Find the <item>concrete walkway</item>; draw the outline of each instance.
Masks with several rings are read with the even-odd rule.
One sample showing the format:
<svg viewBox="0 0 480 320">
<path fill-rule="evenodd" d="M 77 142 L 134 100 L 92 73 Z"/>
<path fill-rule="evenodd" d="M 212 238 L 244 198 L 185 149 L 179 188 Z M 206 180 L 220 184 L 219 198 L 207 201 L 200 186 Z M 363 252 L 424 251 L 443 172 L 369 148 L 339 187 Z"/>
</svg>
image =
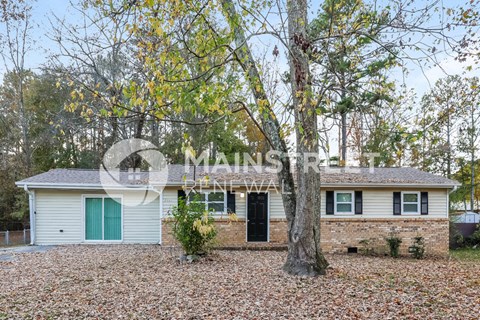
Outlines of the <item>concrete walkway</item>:
<svg viewBox="0 0 480 320">
<path fill-rule="evenodd" d="M 13 247 L 0 247 L 0 261 L 9 261 L 13 260 L 14 256 L 14 253 L 26 253 L 45 252 L 54 248 L 56 247 L 54 246 L 17 246 Z"/>
</svg>

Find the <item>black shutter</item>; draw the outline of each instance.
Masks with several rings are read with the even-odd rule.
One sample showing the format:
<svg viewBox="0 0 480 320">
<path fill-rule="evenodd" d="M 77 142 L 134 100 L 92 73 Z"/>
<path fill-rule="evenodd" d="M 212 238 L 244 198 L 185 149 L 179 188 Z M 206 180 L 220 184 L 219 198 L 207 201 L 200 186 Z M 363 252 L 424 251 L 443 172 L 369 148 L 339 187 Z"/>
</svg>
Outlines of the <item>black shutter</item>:
<svg viewBox="0 0 480 320">
<path fill-rule="evenodd" d="M 396 215 L 401 215 L 401 192 L 393 192 L 393 214 Z"/>
<path fill-rule="evenodd" d="M 227 191 L 227 213 L 235 213 L 236 208 L 234 207 L 236 206 L 235 199 L 235 193 L 231 192 L 232 191 Z"/>
<path fill-rule="evenodd" d="M 326 214 L 328 214 L 329 215 L 334 214 L 334 191 L 326 191 Z"/>
<path fill-rule="evenodd" d="M 362 214 L 363 212 L 363 192 L 361 191 L 355 191 L 355 211 L 354 209 L 355 214 Z"/>
<path fill-rule="evenodd" d="M 186 198 L 186 194 L 184 190 L 178 190 L 178 206 L 180 203 L 180 199 L 181 199 L 185 200 Z"/>
<path fill-rule="evenodd" d="M 428 215 L 428 192 L 421 192 L 421 214 L 424 215 Z"/>
</svg>

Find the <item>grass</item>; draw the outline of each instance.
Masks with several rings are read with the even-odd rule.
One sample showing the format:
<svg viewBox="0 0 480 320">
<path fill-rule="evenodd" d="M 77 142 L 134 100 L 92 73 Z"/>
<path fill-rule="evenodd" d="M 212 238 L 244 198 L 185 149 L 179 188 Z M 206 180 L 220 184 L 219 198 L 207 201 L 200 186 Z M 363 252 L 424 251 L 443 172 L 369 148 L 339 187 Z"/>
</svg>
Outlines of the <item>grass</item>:
<svg viewBox="0 0 480 320">
<path fill-rule="evenodd" d="M 461 249 L 450 250 L 450 255 L 455 258 L 459 260 L 466 261 L 480 261 L 480 248 L 472 249 L 474 248 L 459 248 Z"/>
</svg>

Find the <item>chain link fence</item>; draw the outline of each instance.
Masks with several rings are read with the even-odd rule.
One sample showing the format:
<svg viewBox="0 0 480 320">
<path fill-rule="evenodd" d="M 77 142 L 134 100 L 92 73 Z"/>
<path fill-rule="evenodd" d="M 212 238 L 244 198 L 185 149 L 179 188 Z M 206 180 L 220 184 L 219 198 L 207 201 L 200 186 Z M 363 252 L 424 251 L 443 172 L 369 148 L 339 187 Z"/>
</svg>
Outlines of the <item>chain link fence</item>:
<svg viewBox="0 0 480 320">
<path fill-rule="evenodd" d="M 29 244 L 30 242 L 30 229 L 22 229 L 24 230 L 8 231 L 0 231 L 0 246 L 9 246 L 18 245 Z"/>
</svg>

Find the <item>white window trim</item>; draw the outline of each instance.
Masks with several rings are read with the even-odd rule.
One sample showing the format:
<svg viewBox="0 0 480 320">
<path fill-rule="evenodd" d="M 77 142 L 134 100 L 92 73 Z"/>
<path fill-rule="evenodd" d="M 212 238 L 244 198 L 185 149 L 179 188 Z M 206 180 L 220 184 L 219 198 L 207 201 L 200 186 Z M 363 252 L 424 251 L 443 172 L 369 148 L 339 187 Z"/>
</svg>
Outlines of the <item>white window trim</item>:
<svg viewBox="0 0 480 320">
<path fill-rule="evenodd" d="M 103 195 L 105 194 L 82 194 L 82 205 L 83 219 L 82 223 L 83 231 L 83 242 L 88 243 L 119 243 L 123 242 L 124 238 L 124 200 L 122 194 Z M 86 229 L 85 225 L 86 217 L 86 198 L 97 198 L 106 199 L 104 198 L 120 199 L 121 203 L 120 202 L 121 208 L 121 240 L 86 240 Z M 103 204 L 104 200 L 102 200 L 102 239 L 104 235 L 104 225 L 103 227 L 104 222 L 103 215 L 104 208 Z"/>
<path fill-rule="evenodd" d="M 201 202 L 205 204 L 205 210 L 209 211 L 208 210 L 208 204 L 210 201 L 208 201 L 208 195 L 211 193 L 222 193 L 224 194 L 223 207 L 223 211 L 214 211 L 213 214 L 216 215 L 222 215 L 226 214 L 227 210 L 227 194 L 225 191 L 205 190 L 200 190 L 202 191 L 198 191 L 197 193 L 206 195 L 205 196 L 205 200 Z M 213 203 L 221 203 L 221 201 L 211 201 L 212 204 Z M 190 194 L 186 197 L 188 198 Z"/>
<path fill-rule="evenodd" d="M 354 215 L 354 210 L 355 210 L 354 206 L 355 202 L 355 193 L 354 191 L 346 190 L 337 190 L 335 191 L 334 192 L 334 215 Z M 350 203 L 351 205 L 351 211 L 349 212 L 338 212 L 337 209 L 337 194 L 339 193 L 343 194 L 344 193 L 350 193 L 351 195 L 351 202 L 340 202 L 340 204 L 346 204 Z"/>
<path fill-rule="evenodd" d="M 401 214 L 404 215 L 420 215 L 421 207 L 421 193 L 418 191 L 402 191 L 401 194 Z M 404 194 L 416 194 L 417 196 L 417 200 L 416 205 L 417 203 L 417 212 L 405 212 L 404 209 L 404 204 L 414 204 L 414 202 L 404 202 Z"/>
</svg>

